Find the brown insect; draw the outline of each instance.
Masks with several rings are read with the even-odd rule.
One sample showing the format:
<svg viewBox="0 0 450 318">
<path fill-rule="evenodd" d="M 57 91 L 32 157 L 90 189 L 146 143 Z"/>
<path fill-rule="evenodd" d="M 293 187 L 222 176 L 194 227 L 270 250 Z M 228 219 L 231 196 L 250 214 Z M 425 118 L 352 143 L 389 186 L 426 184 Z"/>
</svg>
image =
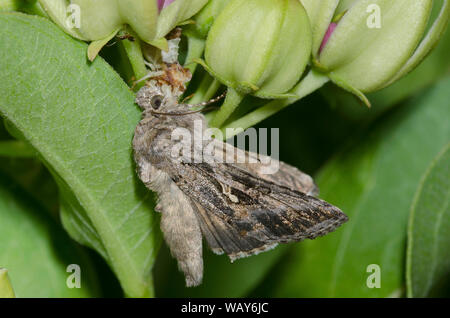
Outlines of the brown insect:
<svg viewBox="0 0 450 318">
<path fill-rule="evenodd" d="M 185 273 L 187 287 L 201 284 L 203 273 L 202 234 L 215 254 L 228 254 L 231 261 L 269 250 L 278 244 L 317 238 L 334 230 L 349 219 L 339 209 L 316 197 L 318 190 L 311 177 L 296 168 L 279 161 L 279 170 L 271 175 L 262 173 L 264 167 L 258 154 L 243 151 L 221 141 L 211 138 L 201 142 L 201 148 L 208 147 L 213 150 L 204 157 L 202 162 L 193 162 L 189 156 L 175 151 L 180 141 L 173 138 L 173 132 L 181 128 L 195 136 L 195 122 L 202 122 L 201 134 L 208 128 L 203 114 L 193 111 L 190 105 L 177 103 L 185 89 L 184 83 L 190 80 L 190 73 L 176 63 L 163 66 L 163 75 L 150 79 L 137 95 L 136 101 L 143 111 L 143 118 L 136 128 L 133 144 L 138 175 L 147 187 L 158 194 L 159 198 L 156 210 L 162 213 L 161 228 L 172 255 L 177 259 L 180 270 Z M 191 154 L 198 150 L 198 145 L 191 141 L 189 148 Z M 217 160 L 230 157 L 252 159 L 244 162 L 237 160 Z"/>
</svg>

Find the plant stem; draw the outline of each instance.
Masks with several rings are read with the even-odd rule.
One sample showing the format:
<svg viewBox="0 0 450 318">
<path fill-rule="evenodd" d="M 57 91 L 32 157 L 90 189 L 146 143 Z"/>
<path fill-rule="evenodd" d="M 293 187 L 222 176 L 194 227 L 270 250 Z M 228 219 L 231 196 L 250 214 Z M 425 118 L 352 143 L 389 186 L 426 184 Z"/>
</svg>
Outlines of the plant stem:
<svg viewBox="0 0 450 318">
<path fill-rule="evenodd" d="M 210 123 L 211 127 L 216 127 L 220 128 L 232 114 L 236 109 L 238 107 L 244 96 L 244 95 L 238 92 L 232 88 L 228 88 L 226 98 L 223 104 L 213 118 Z"/>
<path fill-rule="evenodd" d="M 221 86 L 221 83 L 216 79 L 214 79 L 205 95 L 204 96 L 204 101 L 208 101 L 213 98 L 213 97 L 217 92 Z"/>
<path fill-rule="evenodd" d="M 205 40 L 196 37 L 190 36 L 188 36 L 188 50 L 185 63 L 185 67 L 189 69 L 193 75 L 197 67 L 197 63 L 194 63 L 193 60 L 202 56 L 205 46 Z"/>
<path fill-rule="evenodd" d="M 126 31 L 134 37 L 134 41 L 126 40 L 121 41 L 129 60 L 133 70 L 136 80 L 140 79 L 147 75 L 148 71 L 145 64 L 140 41 L 137 35 L 129 29 Z M 141 82 L 136 84 L 135 88 L 136 90 L 142 87 L 146 82 Z"/>
<path fill-rule="evenodd" d="M 33 148 L 24 142 L 15 140 L 9 140 L 7 141 L 0 141 L 0 156 L 10 157 L 17 158 L 26 158 L 35 157 L 35 152 Z"/>
<path fill-rule="evenodd" d="M 212 78 L 209 74 L 205 74 L 205 75 L 202 80 L 194 95 L 190 100 L 189 103 L 194 104 L 195 104 L 210 100 L 216 93 L 222 84 L 216 79 Z"/>
<path fill-rule="evenodd" d="M 0 268 L 0 298 L 15 298 L 15 294 L 8 275 L 8 271 L 6 269 Z"/>
<path fill-rule="evenodd" d="M 242 129 L 244 130 L 258 123 L 271 116 L 320 88 L 329 81 L 329 78 L 325 75 L 312 70 L 308 74 L 291 92 L 297 95 L 297 97 L 272 101 L 235 121 L 226 126 L 227 128 Z M 236 134 L 229 130 L 229 134 L 224 134 L 227 139 L 234 136 Z M 224 127 L 224 132 L 227 132 Z"/>
</svg>

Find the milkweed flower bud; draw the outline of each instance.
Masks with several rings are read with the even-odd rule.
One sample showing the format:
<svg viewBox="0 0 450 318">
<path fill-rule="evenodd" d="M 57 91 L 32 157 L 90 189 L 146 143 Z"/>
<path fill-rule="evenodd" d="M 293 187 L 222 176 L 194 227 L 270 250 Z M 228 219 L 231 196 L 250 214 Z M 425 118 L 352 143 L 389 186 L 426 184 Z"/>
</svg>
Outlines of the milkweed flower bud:
<svg viewBox="0 0 450 318">
<path fill-rule="evenodd" d="M 155 39 L 161 39 L 170 32 L 173 28 L 189 19 L 193 16 L 198 12 L 207 4 L 208 0 L 165 0 L 160 12 L 158 17 L 156 34 Z M 163 1 L 157 0 L 161 2 Z"/>
<path fill-rule="evenodd" d="M 148 41 L 153 40 L 156 34 L 156 27 L 158 15 L 158 8 L 156 0 L 152 1 L 138 0 L 39 0 L 44 9 L 54 21 L 68 33 L 77 38 L 87 41 L 94 41 L 106 38 L 113 32 L 119 29 L 125 24 L 129 24 L 143 40 Z"/>
<path fill-rule="evenodd" d="M 370 107 L 370 102 L 364 94 L 387 87 L 417 67 L 436 45 L 446 29 L 450 15 L 450 0 L 437 1 L 423 0 L 301 0 L 309 16 L 313 37 L 311 69 L 291 91 L 297 95 L 293 98 L 275 100 L 255 109 L 241 117 L 227 123 L 228 128 L 246 128 L 256 124 L 317 90 L 330 81 L 354 94 Z M 441 6 L 438 16 L 432 21 L 428 21 L 433 3 Z M 435 11 L 433 6 L 433 17 Z"/>
<path fill-rule="evenodd" d="M 331 23 L 329 26 L 325 35 L 319 49 L 319 53 L 321 53 L 321 52 L 326 45 L 329 40 L 329 39 L 334 32 L 337 26 L 337 23 Z"/>
<path fill-rule="evenodd" d="M 159 11 L 160 11 L 176 0 L 158 0 L 158 7 Z"/>
<path fill-rule="evenodd" d="M 312 51 L 313 56 L 317 57 L 321 45 L 331 22 L 334 16 L 336 9 L 341 2 L 338 0 L 300 0 L 305 8 L 310 20 L 313 40 Z"/>
<path fill-rule="evenodd" d="M 219 128 L 235 110 L 244 96 L 248 94 L 263 98 L 283 98 L 293 96 L 287 93 L 299 80 L 305 69 L 311 54 L 312 36 L 308 17 L 304 8 L 299 0 L 230 0 L 214 22 L 210 30 L 206 41 L 205 56 L 205 62 L 199 61 L 207 70 L 213 76 L 228 87 L 228 93 L 224 104 L 210 124 Z"/>
<path fill-rule="evenodd" d="M 208 0 L 127 0 L 38 0 L 52 19 L 69 34 L 79 39 L 87 41 L 97 41 L 110 37 L 127 24 L 136 32 L 140 39 L 148 43 L 162 46 L 166 43 L 161 39 L 177 25 L 193 16 L 206 4 Z"/>
<path fill-rule="evenodd" d="M 211 27 L 214 21 L 230 0 L 210 0 L 201 10 L 194 18 L 196 22 L 194 26 L 195 30 L 200 38 L 206 38 Z"/>
<path fill-rule="evenodd" d="M 368 103 L 363 94 L 378 90 L 390 84 L 414 69 L 436 44 L 445 29 L 449 19 L 449 5 L 447 0 L 445 1 L 440 14 L 427 36 L 424 36 L 433 6 L 433 0 L 353 0 L 352 2 L 344 1 L 348 10 L 336 24 L 331 24 L 323 40 L 315 61 L 316 67 L 327 74 L 334 83 L 356 94 Z"/>
<path fill-rule="evenodd" d="M 187 43 L 186 66 L 193 74 L 197 67 L 195 60 L 203 56 L 205 47 L 206 38 L 213 23 L 217 17 L 228 3 L 231 0 L 209 0 L 207 4 L 192 18 L 193 23 L 185 27 L 183 31 L 187 38 Z M 199 102 L 206 98 L 210 98 L 220 86 L 220 83 L 216 80 L 211 80 L 204 78 L 202 83 L 211 83 L 212 87 L 207 96 L 194 95 L 192 101 L 195 100 Z"/>
</svg>

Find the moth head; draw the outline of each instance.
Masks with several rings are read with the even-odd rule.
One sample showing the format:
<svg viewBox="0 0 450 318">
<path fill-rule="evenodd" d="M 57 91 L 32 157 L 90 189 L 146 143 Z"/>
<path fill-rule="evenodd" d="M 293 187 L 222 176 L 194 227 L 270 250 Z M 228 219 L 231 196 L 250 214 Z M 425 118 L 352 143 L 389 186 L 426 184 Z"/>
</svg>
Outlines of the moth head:
<svg viewBox="0 0 450 318">
<path fill-rule="evenodd" d="M 136 96 L 136 103 L 140 106 L 142 110 L 147 111 L 152 111 L 161 110 L 165 108 L 171 102 L 176 101 L 175 97 L 171 98 L 170 94 L 165 94 L 161 89 L 149 86 L 145 86 L 139 90 Z"/>
</svg>

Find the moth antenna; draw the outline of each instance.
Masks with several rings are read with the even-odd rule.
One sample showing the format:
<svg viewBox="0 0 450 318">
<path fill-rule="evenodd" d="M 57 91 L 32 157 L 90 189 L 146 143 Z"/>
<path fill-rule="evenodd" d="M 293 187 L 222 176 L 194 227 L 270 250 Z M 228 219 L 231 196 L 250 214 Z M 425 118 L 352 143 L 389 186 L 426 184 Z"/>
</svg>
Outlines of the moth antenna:
<svg viewBox="0 0 450 318">
<path fill-rule="evenodd" d="M 184 103 L 188 100 L 192 98 L 194 95 L 195 94 L 192 94 L 186 97 L 182 100 L 182 103 Z"/>
<path fill-rule="evenodd" d="M 163 112 L 159 112 L 151 110 L 151 114 L 170 116 L 181 116 L 193 114 L 205 111 L 207 109 L 206 106 L 208 106 L 222 99 L 226 96 L 227 91 L 226 91 L 220 95 L 219 96 L 208 101 L 197 104 L 186 104 L 192 107 L 202 107 L 201 109 L 193 111 L 176 113 L 177 112 L 169 113 Z"/>
</svg>

